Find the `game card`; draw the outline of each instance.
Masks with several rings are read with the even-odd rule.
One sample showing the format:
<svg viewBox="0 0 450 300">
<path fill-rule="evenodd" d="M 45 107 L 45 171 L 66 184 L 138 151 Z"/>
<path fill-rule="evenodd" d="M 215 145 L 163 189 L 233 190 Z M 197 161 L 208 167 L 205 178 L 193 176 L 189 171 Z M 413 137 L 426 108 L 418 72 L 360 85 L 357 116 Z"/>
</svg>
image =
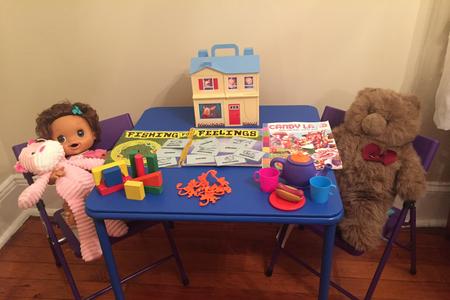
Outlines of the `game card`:
<svg viewBox="0 0 450 300">
<path fill-rule="evenodd" d="M 250 149 L 242 148 L 236 152 L 235 155 L 237 155 L 246 159 L 252 160 L 257 162 L 261 160 L 261 158 L 266 154 L 262 151 L 261 151 Z"/>
<path fill-rule="evenodd" d="M 214 156 L 206 155 L 189 154 L 186 158 L 186 163 L 187 165 L 206 164 L 211 164 L 215 163 L 215 161 Z"/>
<path fill-rule="evenodd" d="M 188 142 L 188 140 L 186 139 L 169 139 L 161 146 L 164 148 L 176 148 L 183 149 L 186 145 Z"/>
<path fill-rule="evenodd" d="M 181 149 L 171 148 L 161 148 L 156 152 L 158 159 L 160 155 L 161 156 L 181 157 L 182 150 Z"/>
<path fill-rule="evenodd" d="M 218 142 L 217 138 L 213 137 L 209 137 L 211 138 L 207 138 L 198 140 L 195 141 L 195 145 L 203 146 L 208 147 L 206 146 L 216 147 L 218 143 Z"/>
<path fill-rule="evenodd" d="M 231 144 L 225 143 L 221 143 L 219 146 L 219 152 L 222 153 L 234 153 L 240 149 L 242 148 L 242 146 Z"/>
<path fill-rule="evenodd" d="M 176 157 L 166 156 L 157 156 L 158 163 L 158 167 L 161 168 L 166 167 L 177 166 L 177 161 Z"/>
<path fill-rule="evenodd" d="M 215 156 L 218 154 L 219 150 L 215 147 L 208 147 L 198 146 L 193 148 L 190 154 L 195 154 L 204 155 Z"/>
<path fill-rule="evenodd" d="M 245 163 L 247 161 L 242 157 L 236 155 L 230 154 L 228 155 L 216 156 L 215 158 L 217 166 L 219 166 L 232 165 Z"/>
<path fill-rule="evenodd" d="M 246 148 L 251 148 L 255 145 L 257 141 L 249 139 L 238 137 L 234 137 L 230 140 L 231 144 Z"/>
</svg>

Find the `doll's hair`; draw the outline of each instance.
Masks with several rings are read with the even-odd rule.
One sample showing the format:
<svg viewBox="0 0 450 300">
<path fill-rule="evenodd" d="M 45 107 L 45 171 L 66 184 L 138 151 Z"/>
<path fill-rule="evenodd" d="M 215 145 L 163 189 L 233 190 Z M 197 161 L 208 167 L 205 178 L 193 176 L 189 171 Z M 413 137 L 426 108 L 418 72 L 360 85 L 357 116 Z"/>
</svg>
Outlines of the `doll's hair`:
<svg viewBox="0 0 450 300">
<path fill-rule="evenodd" d="M 93 109 L 90 105 L 78 102 L 74 103 L 70 103 L 69 101 L 65 101 L 53 105 L 39 114 L 36 120 L 36 126 L 35 131 L 38 137 L 46 139 L 51 139 L 52 132 L 51 131 L 51 124 L 57 119 L 64 116 L 72 115 L 81 117 L 85 119 L 88 123 L 90 127 L 95 134 L 97 140 L 99 140 L 101 132 L 99 124 L 99 118 L 95 109 Z"/>
</svg>

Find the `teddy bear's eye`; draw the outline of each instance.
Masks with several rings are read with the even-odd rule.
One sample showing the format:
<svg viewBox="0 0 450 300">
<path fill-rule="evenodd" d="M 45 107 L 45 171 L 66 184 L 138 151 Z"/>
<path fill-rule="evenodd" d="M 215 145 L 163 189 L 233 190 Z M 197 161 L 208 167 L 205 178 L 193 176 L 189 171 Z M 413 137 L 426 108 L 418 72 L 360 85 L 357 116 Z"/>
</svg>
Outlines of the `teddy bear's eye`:
<svg viewBox="0 0 450 300">
<path fill-rule="evenodd" d="M 79 137 L 84 137 L 85 133 L 83 129 L 81 129 L 77 131 L 78 138 Z"/>
<path fill-rule="evenodd" d="M 35 153 L 36 152 L 32 152 L 31 155 L 34 155 Z"/>
<path fill-rule="evenodd" d="M 66 137 L 62 135 L 61 135 L 57 137 L 57 141 L 62 144 L 63 143 L 66 141 Z"/>
</svg>

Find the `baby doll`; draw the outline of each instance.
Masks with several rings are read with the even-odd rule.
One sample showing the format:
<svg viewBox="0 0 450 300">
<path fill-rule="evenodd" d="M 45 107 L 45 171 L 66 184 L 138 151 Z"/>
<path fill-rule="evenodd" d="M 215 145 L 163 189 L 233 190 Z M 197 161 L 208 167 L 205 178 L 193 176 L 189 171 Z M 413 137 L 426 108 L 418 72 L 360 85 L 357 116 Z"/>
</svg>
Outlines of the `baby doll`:
<svg viewBox="0 0 450 300">
<path fill-rule="evenodd" d="M 104 163 L 103 158 L 105 151 L 88 151 L 100 135 L 99 119 L 97 113 L 91 106 L 81 103 L 62 102 L 54 105 L 40 113 L 36 121 L 36 133 L 40 138 L 55 140 L 61 144 L 68 162 L 76 165 L 86 158 L 95 158 L 96 163 L 89 166 L 88 170 Z M 92 220 L 86 215 L 84 202 L 87 192 L 71 202 L 63 196 L 75 217 L 75 220 L 79 234 L 87 228 L 95 234 L 94 226 Z M 128 227 L 123 221 L 117 220 L 105 220 L 106 226 L 109 235 L 115 237 L 122 236 L 128 232 Z M 51 171 L 48 183 L 52 184 L 56 183 L 58 189 L 58 181 L 73 181 L 74 185 L 77 178 L 65 178 L 67 164 L 60 164 Z M 88 192 L 95 186 L 92 176 L 90 174 L 84 183 L 89 186 Z M 96 257 L 91 257 L 90 261 L 101 255 L 101 250 Z"/>
</svg>

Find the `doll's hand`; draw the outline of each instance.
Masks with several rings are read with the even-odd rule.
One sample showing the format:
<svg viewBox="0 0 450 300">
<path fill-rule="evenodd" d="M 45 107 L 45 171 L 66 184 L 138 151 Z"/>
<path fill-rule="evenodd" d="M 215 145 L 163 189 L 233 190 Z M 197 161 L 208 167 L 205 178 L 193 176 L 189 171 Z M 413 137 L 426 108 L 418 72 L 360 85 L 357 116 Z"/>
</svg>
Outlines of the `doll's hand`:
<svg viewBox="0 0 450 300">
<path fill-rule="evenodd" d="M 54 185 L 57 179 L 64 176 L 65 174 L 64 167 L 60 167 L 55 169 L 54 169 L 51 174 L 50 177 L 48 184 L 53 185 Z"/>
</svg>

